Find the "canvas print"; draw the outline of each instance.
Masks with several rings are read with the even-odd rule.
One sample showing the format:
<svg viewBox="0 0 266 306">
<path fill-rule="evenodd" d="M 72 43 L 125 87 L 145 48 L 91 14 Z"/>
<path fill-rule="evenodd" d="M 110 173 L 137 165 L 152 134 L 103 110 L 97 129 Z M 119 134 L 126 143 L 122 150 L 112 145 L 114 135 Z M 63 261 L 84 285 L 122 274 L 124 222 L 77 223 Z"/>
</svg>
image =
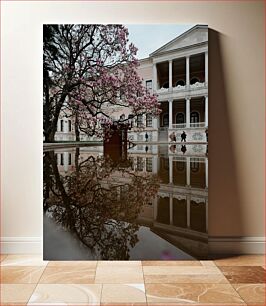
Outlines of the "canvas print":
<svg viewBox="0 0 266 306">
<path fill-rule="evenodd" d="M 208 253 L 208 25 L 172 25 L 76 24 L 45 24 L 43 28 L 43 251 L 45 260 L 153 260 L 204 259 Z"/>
</svg>

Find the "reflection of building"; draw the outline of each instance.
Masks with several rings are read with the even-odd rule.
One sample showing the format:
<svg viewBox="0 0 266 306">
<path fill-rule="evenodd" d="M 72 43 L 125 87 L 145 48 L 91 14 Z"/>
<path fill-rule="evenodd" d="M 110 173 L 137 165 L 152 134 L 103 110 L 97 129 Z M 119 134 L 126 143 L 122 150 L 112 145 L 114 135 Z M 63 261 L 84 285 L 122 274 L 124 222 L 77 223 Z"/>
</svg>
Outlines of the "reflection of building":
<svg viewBox="0 0 266 306">
<path fill-rule="evenodd" d="M 208 126 L 208 27 L 204 25 L 197 25 L 152 53 L 149 57 L 140 61 L 139 73 L 147 89 L 154 93 L 158 94 L 158 98 L 161 103 L 162 112 L 158 118 L 153 118 L 148 115 L 141 115 L 135 118 L 132 131 L 129 134 L 129 139 L 136 141 L 145 141 L 145 135 L 147 132 L 149 141 L 165 140 L 169 139 L 169 134 L 173 132 L 176 134 L 177 141 L 181 141 L 181 134 L 184 130 L 187 135 L 187 141 L 192 142 L 206 142 L 206 138 L 205 131 Z M 75 140 L 75 135 L 72 121 L 68 118 L 61 117 L 58 123 L 58 131 L 56 134 L 56 140 Z M 118 106 L 117 115 L 113 117 L 117 120 L 123 112 Z M 81 140 L 90 140 L 86 135 L 81 134 Z M 127 116 L 129 111 L 124 112 Z"/>
<path fill-rule="evenodd" d="M 137 220 L 140 224 L 149 226 L 155 233 L 175 245 L 184 250 L 189 250 L 194 256 L 203 256 L 207 254 L 208 208 L 208 159 L 203 155 L 196 155 L 184 156 L 172 153 L 169 146 L 157 146 L 151 145 L 145 150 L 137 146 L 128 151 L 128 158 L 131 162 L 131 167 L 133 172 L 140 175 L 153 174 L 157 175 L 160 181 L 160 187 L 158 193 L 155 198 L 145 205 Z M 63 175 L 70 172 L 75 171 L 75 149 L 71 149 L 67 152 L 57 150 L 57 159 L 59 171 Z M 80 149 L 79 163 L 83 161 L 90 156 L 95 156 L 102 155 L 102 147 L 89 147 Z M 118 173 L 114 173 L 115 177 L 111 184 L 117 184 L 123 186 L 120 182 L 126 182 L 127 178 L 122 176 Z"/>
</svg>

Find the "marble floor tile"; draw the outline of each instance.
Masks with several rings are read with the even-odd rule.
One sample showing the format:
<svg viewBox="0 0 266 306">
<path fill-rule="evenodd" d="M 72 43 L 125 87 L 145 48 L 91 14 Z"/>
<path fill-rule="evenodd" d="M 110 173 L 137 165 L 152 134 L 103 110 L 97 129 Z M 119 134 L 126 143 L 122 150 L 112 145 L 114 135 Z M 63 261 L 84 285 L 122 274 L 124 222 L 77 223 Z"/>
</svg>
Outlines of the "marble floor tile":
<svg viewBox="0 0 266 306">
<path fill-rule="evenodd" d="M 65 268 L 72 267 L 77 267 L 92 268 L 96 268 L 97 264 L 97 261 L 49 261 L 47 267 L 67 267 Z"/>
<path fill-rule="evenodd" d="M 144 281 L 143 277 L 142 266 L 140 265 L 130 266 L 104 266 L 98 265 L 96 272 L 95 279 L 95 283 L 106 283 L 110 284 L 123 283 L 143 283 Z"/>
<path fill-rule="evenodd" d="M 64 305 L 83 305 L 81 304 L 90 305 L 100 305 L 100 300 L 102 285 L 90 284 L 39 284 L 34 291 L 29 301 L 28 305 L 57 305 L 55 304 Z"/>
<path fill-rule="evenodd" d="M 142 265 L 145 266 L 200 266 L 202 265 L 200 261 L 195 260 L 191 261 L 189 260 L 181 261 L 176 260 L 178 261 L 159 261 L 153 260 L 155 261 L 142 261 Z"/>
<path fill-rule="evenodd" d="M 260 266 L 238 266 L 234 267 L 228 266 L 222 267 L 220 266 L 219 268 L 224 275 L 228 280 L 231 283 L 264 283 L 265 281 L 265 270 Z"/>
<path fill-rule="evenodd" d="M 232 286 L 234 287 L 243 300 L 247 303 L 265 303 L 266 301 L 265 299 L 266 295 L 265 288 L 265 284 L 233 284 Z"/>
<path fill-rule="evenodd" d="M 116 303 L 129 303 L 146 303 L 145 289 L 144 284 L 103 284 L 102 294 L 101 299 L 101 303 L 112 303 L 113 305 Z"/>
<path fill-rule="evenodd" d="M 212 260 L 202 260 L 204 261 L 200 261 L 200 262 L 202 266 L 206 266 L 217 267 L 214 261 Z"/>
<path fill-rule="evenodd" d="M 1 266 L 46 266 L 48 263 L 48 261 L 44 261 L 42 258 L 42 255 L 9 255 L 2 261 L 1 262 Z"/>
<path fill-rule="evenodd" d="M 109 302 L 111 303 L 106 302 L 108 303 L 102 303 L 99 305 L 104 306 L 147 306 L 147 303 L 145 302 L 137 302 L 121 303 Z M 156 306 L 158 305 L 154 305 L 152 306 Z M 164 306 L 166 306 L 165 304 Z M 187 304 L 186 306 L 188 306 Z"/>
<path fill-rule="evenodd" d="M 143 268 L 145 283 L 224 283 L 228 284 L 228 281 L 218 268 L 213 266 L 194 266 L 189 267 L 183 266 L 143 266 Z"/>
<path fill-rule="evenodd" d="M 98 261 L 98 267 L 102 267 L 111 266 L 111 267 L 115 266 L 128 267 L 141 266 L 141 261 L 118 261 L 114 260 L 112 261 Z"/>
<path fill-rule="evenodd" d="M 94 283 L 95 273 L 95 269 L 93 268 L 75 267 L 47 267 L 44 271 L 41 278 L 39 282 L 41 284 L 70 284 L 68 283 L 75 284 L 85 284 Z"/>
<path fill-rule="evenodd" d="M 1 284 L 1 305 L 5 304 L 10 304 L 14 305 L 16 303 L 27 303 L 34 290 L 36 286 L 35 284 Z"/>
<path fill-rule="evenodd" d="M 231 257 L 218 259 L 214 260 L 215 264 L 218 266 L 260 266 L 265 265 L 265 256 L 263 255 L 242 255 L 240 256 L 233 256 Z"/>
<path fill-rule="evenodd" d="M 31 284 L 38 283 L 39 280 L 45 268 L 46 267 L 36 266 L 32 267 L 20 266 L 15 267 L 13 266 L 4 266 L 6 267 L 1 267 L 1 283 L 18 284 L 27 284 L 27 283 Z"/>
<path fill-rule="evenodd" d="M 146 284 L 146 294 L 148 303 L 165 303 L 165 305 L 172 305 L 172 303 L 187 304 L 208 304 L 221 305 L 233 303 L 234 304 L 238 303 L 239 304 L 245 305 L 244 301 L 240 297 L 231 285 L 227 284 Z"/>
</svg>

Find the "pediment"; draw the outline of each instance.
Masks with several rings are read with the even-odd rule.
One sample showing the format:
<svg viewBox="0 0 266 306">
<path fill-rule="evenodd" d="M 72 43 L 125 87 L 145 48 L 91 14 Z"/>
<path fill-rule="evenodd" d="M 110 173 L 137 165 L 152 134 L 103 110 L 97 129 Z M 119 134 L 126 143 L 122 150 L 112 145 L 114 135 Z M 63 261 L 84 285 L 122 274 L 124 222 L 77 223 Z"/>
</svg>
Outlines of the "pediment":
<svg viewBox="0 0 266 306">
<path fill-rule="evenodd" d="M 208 41 L 208 26 L 204 25 L 196 25 L 190 29 L 174 39 L 163 46 L 152 53 L 151 52 L 150 56 L 156 56 L 162 53 L 170 52 L 171 51 L 182 48 L 202 43 Z"/>
</svg>

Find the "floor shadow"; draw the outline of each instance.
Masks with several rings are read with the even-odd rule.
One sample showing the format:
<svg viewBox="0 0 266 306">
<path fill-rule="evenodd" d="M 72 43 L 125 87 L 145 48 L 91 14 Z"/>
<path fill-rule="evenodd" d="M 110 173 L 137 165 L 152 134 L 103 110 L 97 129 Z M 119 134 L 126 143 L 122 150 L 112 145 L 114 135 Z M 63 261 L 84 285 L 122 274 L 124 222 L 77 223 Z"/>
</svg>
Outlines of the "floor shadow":
<svg viewBox="0 0 266 306">
<path fill-rule="evenodd" d="M 209 135 L 210 133 L 209 142 L 209 230 L 210 254 L 214 251 L 211 249 L 212 241 L 218 238 L 235 237 L 243 232 L 243 223 L 241 209 L 241 195 L 236 165 L 237 157 L 234 151 L 234 142 L 231 124 L 232 117 L 230 118 L 229 108 L 230 101 L 227 94 L 226 81 L 223 69 L 223 59 L 222 44 L 228 37 L 212 29 L 209 29 Z"/>
</svg>

